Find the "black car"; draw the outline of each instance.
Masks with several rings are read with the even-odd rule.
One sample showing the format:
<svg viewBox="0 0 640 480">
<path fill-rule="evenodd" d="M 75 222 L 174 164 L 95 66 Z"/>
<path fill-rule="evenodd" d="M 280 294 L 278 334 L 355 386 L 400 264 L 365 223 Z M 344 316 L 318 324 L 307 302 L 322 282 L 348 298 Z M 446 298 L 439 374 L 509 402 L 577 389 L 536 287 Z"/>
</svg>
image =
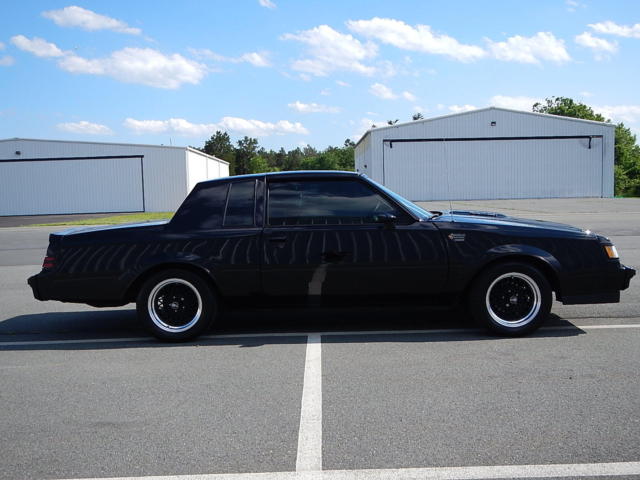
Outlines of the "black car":
<svg viewBox="0 0 640 480">
<path fill-rule="evenodd" d="M 107 227 L 72 229 L 52 234 L 41 272 L 28 280 L 36 299 L 85 303 L 98 307 L 122 305 L 136 301 L 139 317 L 159 339 L 177 341 L 190 339 L 202 333 L 216 317 L 221 304 L 310 301 L 314 304 L 346 299 L 350 303 L 368 299 L 431 302 L 466 302 L 473 316 L 496 333 L 513 336 L 528 333 L 539 327 L 549 315 L 553 294 L 564 304 L 610 303 L 619 301 L 620 291 L 627 288 L 636 271 L 620 264 L 615 247 L 607 238 L 567 225 L 508 217 L 497 213 L 469 211 L 428 212 L 362 175 L 349 172 L 313 172 L 245 175 L 202 182 L 194 188 L 170 221 Z"/>
</svg>

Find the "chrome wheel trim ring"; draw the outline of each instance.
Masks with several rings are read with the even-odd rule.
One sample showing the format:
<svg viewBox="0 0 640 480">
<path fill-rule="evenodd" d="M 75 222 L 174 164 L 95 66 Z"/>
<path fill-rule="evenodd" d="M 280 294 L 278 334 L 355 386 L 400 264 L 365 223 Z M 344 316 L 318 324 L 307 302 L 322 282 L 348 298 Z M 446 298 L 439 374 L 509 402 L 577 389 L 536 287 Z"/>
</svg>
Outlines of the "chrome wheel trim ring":
<svg viewBox="0 0 640 480">
<path fill-rule="evenodd" d="M 486 306 L 488 312 L 490 316 L 496 323 L 509 328 L 517 328 L 526 325 L 534 319 L 540 310 L 542 303 L 542 296 L 539 288 L 537 284 L 532 278 L 525 274 L 518 272 L 510 272 L 500 276 L 493 281 L 487 290 L 485 298 Z M 495 285 L 506 278 L 516 278 L 523 281 L 530 290 L 533 297 L 533 304 L 529 311 L 522 317 L 516 320 L 508 320 L 504 319 L 497 314 L 491 304 L 490 296 Z"/>
<path fill-rule="evenodd" d="M 200 318 L 202 313 L 202 299 L 197 289 L 189 282 L 183 279 L 177 278 L 170 278 L 162 281 L 155 285 L 148 297 L 148 301 L 147 303 L 149 315 L 154 324 L 163 331 L 171 333 L 180 333 L 188 330 L 194 326 Z M 161 289 L 172 283 L 179 284 L 186 286 L 194 293 L 197 300 L 198 307 L 196 312 L 191 320 L 182 326 L 172 326 L 163 321 L 158 314 L 155 309 L 156 298 Z"/>
</svg>

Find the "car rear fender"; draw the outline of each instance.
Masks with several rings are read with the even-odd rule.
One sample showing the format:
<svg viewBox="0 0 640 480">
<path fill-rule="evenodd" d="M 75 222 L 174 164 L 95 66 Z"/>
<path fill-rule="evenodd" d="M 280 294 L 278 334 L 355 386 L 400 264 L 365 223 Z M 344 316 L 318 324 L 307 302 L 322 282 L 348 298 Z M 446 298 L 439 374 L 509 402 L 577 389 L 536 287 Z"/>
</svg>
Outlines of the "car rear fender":
<svg viewBox="0 0 640 480">
<path fill-rule="evenodd" d="M 215 272 L 208 268 L 202 266 L 202 259 L 196 255 L 191 254 L 175 258 L 164 258 L 160 261 L 152 262 L 136 270 L 136 274 L 131 276 L 128 280 L 128 285 L 126 290 L 125 297 L 128 301 L 134 301 L 140 289 L 146 280 L 152 276 L 164 270 L 171 269 L 182 269 L 196 273 L 205 279 L 216 293 L 220 294 Z"/>
</svg>

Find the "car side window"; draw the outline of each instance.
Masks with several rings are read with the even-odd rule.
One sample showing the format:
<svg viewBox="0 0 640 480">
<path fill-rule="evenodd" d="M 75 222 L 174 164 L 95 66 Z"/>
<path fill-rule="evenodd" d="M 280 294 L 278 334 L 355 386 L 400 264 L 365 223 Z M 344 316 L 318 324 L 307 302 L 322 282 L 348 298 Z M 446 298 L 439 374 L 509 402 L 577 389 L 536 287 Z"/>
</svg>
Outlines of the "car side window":
<svg viewBox="0 0 640 480">
<path fill-rule="evenodd" d="M 369 187 L 358 181 L 348 180 L 303 180 L 301 181 L 292 181 L 270 182 L 268 196 L 268 223 L 273 226 L 282 225 L 307 225 L 326 224 L 330 225 L 375 223 L 375 217 L 383 215 L 405 216 L 386 199 Z"/>
<path fill-rule="evenodd" d="M 231 184 L 223 224 L 224 227 L 249 227 L 254 226 L 255 192 L 255 180 L 235 182 Z"/>
<path fill-rule="evenodd" d="M 220 228 L 222 224 L 223 217 L 229 184 L 225 183 L 219 183 L 211 185 L 203 185 L 196 187 L 183 203 L 178 210 L 171 221 L 171 224 L 179 228 L 183 228 L 193 230 L 204 230 Z"/>
</svg>

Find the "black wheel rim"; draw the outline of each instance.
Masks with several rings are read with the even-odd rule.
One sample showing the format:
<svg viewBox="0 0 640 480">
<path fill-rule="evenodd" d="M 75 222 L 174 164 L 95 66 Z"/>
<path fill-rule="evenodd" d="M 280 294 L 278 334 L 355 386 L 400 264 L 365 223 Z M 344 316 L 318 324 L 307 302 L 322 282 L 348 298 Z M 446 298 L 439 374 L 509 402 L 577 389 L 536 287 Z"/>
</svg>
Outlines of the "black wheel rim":
<svg viewBox="0 0 640 480">
<path fill-rule="evenodd" d="M 148 301 L 148 310 L 150 317 L 156 326 L 165 331 L 175 333 L 186 331 L 196 324 L 202 313 L 202 302 L 200 294 L 192 284 L 185 280 L 177 278 L 171 278 L 159 282 L 151 291 Z"/>
<path fill-rule="evenodd" d="M 541 296 L 539 287 L 531 277 L 518 272 L 512 272 L 500 276 L 493 281 L 487 290 L 486 299 L 487 310 L 492 319 L 501 325 L 512 328 L 519 327 L 527 324 L 535 318 L 541 307 Z"/>
</svg>

